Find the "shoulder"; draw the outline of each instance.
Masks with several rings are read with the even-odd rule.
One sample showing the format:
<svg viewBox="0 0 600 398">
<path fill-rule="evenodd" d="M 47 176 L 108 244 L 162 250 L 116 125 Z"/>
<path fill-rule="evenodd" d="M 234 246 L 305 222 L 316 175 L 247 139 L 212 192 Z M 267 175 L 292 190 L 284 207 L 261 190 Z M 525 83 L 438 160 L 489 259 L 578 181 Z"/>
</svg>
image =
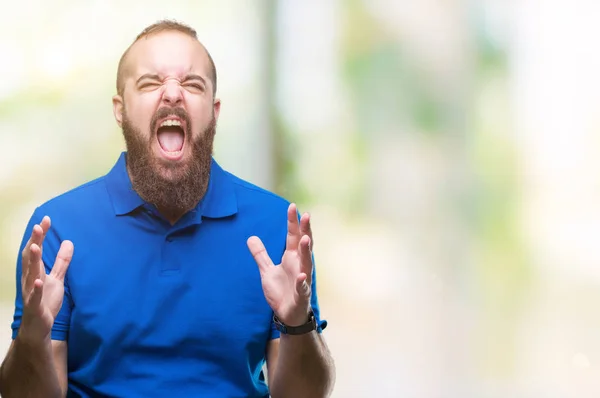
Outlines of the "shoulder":
<svg viewBox="0 0 600 398">
<path fill-rule="evenodd" d="M 84 183 L 49 199 L 41 204 L 36 208 L 35 213 L 41 216 L 48 215 L 54 217 L 64 214 L 72 214 L 78 218 L 82 213 L 86 214 L 94 213 L 107 202 L 108 196 L 105 183 L 105 176 L 103 176 Z"/>
<path fill-rule="evenodd" d="M 239 207 L 240 206 L 260 207 L 264 210 L 268 210 L 278 212 L 282 210 L 286 211 L 291 201 L 265 188 L 261 187 L 239 177 L 228 171 L 224 171 L 225 176 L 234 188 Z M 284 217 L 287 213 L 283 213 Z"/>
<path fill-rule="evenodd" d="M 42 203 L 39 207 L 42 209 L 46 209 L 67 208 L 74 205 L 80 206 L 91 201 L 91 199 L 100 199 L 99 195 L 106 195 L 106 187 L 104 183 L 105 176 L 87 182 L 66 191 L 65 192 L 53 197 Z"/>
<path fill-rule="evenodd" d="M 54 252 L 58 251 L 58 246 L 60 243 L 60 236 L 63 232 L 69 234 L 74 229 L 71 227 L 83 223 L 94 223 L 97 219 L 98 214 L 102 214 L 98 210 L 103 207 L 103 202 L 102 198 L 107 196 L 105 185 L 102 178 L 98 178 L 75 187 L 59 195 L 50 198 L 36 207 L 30 217 L 24 232 L 23 239 L 21 245 L 23 247 L 30 235 L 34 225 L 40 223 L 45 216 L 49 216 L 51 221 L 52 226 L 44 242 L 44 247 L 52 246 Z"/>
<path fill-rule="evenodd" d="M 278 256 L 283 249 L 281 245 L 287 233 L 287 217 L 290 201 L 282 196 L 239 177 L 225 170 L 221 175 L 226 182 L 227 191 L 232 192 L 235 199 L 236 213 L 235 220 L 245 235 L 255 235 L 259 236 L 267 248 L 271 248 L 271 256 Z"/>
</svg>

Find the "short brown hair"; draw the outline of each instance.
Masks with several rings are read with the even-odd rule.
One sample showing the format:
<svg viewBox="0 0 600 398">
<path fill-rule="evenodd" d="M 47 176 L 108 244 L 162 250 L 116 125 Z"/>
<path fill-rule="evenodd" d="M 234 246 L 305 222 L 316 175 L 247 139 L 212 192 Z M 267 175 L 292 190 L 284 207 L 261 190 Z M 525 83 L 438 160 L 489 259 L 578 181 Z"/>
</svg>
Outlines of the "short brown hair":
<svg viewBox="0 0 600 398">
<path fill-rule="evenodd" d="M 136 42 L 145 37 L 165 31 L 175 31 L 183 33 L 199 41 L 195 30 L 188 25 L 172 20 L 161 20 L 145 28 L 136 38 L 123 54 L 120 59 L 118 66 L 116 83 L 117 93 L 122 96 L 124 91 L 124 69 L 126 58 L 130 49 Z M 208 56 L 210 67 L 210 78 L 213 84 L 213 96 L 215 95 L 217 88 L 217 76 L 215 64 L 208 50 L 200 43 L 204 48 Z"/>
</svg>

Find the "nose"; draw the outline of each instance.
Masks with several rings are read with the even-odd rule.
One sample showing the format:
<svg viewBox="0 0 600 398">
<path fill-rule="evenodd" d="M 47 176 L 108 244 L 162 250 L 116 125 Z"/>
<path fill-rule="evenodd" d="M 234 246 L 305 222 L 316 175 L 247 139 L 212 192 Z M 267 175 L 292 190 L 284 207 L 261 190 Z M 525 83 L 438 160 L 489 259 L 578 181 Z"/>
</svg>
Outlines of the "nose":
<svg viewBox="0 0 600 398">
<path fill-rule="evenodd" d="M 181 87 L 179 82 L 171 80 L 164 83 L 164 89 L 162 97 L 163 102 L 169 106 L 173 106 L 180 105 L 183 100 L 183 96 Z"/>
</svg>

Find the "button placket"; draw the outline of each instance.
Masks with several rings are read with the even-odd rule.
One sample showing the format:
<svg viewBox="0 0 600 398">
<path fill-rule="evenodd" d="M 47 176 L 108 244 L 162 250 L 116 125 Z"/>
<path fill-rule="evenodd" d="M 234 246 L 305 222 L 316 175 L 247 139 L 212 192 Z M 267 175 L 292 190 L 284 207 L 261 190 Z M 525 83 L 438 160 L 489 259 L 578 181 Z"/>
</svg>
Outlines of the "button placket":
<svg viewBox="0 0 600 398">
<path fill-rule="evenodd" d="M 161 269 L 161 274 L 165 275 L 166 274 L 178 273 L 180 271 L 179 258 L 175 252 L 176 248 L 173 243 L 175 241 L 175 237 L 170 234 L 166 234 L 164 238 L 164 242 L 162 250 Z"/>
</svg>

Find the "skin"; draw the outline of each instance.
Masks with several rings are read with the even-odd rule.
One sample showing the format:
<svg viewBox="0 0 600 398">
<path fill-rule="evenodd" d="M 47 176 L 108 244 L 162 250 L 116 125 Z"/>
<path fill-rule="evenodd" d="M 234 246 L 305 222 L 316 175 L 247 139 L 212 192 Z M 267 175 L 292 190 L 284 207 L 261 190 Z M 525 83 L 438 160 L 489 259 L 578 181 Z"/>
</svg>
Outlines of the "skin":
<svg viewBox="0 0 600 398">
<path fill-rule="evenodd" d="M 123 128 L 125 113 L 129 122 L 136 127 L 146 140 L 150 140 L 156 132 L 150 131 L 151 119 L 160 108 L 181 108 L 186 112 L 191 126 L 181 126 L 191 132 L 191 136 L 185 138 L 182 154 L 176 157 L 168 156 L 160 147 L 158 140 L 154 137 L 151 147 L 153 158 L 153 170 L 164 179 L 176 180 L 191 167 L 194 154 L 190 143 L 205 131 L 212 121 L 217 122 L 220 112 L 221 101 L 213 96 L 213 84 L 209 77 L 210 65 L 206 51 L 200 42 L 178 31 L 168 31 L 155 34 L 140 40 L 131 47 L 126 59 L 124 71 L 124 94 L 113 96 L 113 112 L 118 125 Z M 166 214 L 172 223 L 184 214 L 168 214 L 170 209 L 165 209 Z"/>
<path fill-rule="evenodd" d="M 181 154 L 174 156 L 163 153 L 156 139 L 151 142 L 152 166 L 161 178 L 176 180 L 189 168 L 193 158 L 191 140 L 205 132 L 212 121 L 218 119 L 221 102 L 214 97 L 212 83 L 209 77 L 209 63 L 206 51 L 198 41 L 180 32 L 168 31 L 155 34 L 137 41 L 130 49 L 125 67 L 125 88 L 122 96 L 113 96 L 113 112 L 118 125 L 122 127 L 125 117 L 149 142 L 153 135 L 150 126 L 153 115 L 162 107 L 176 107 L 184 109 L 191 125 Z M 34 227 L 31 238 L 22 253 L 24 312 L 18 336 L 13 342 L 0 372 L 0 391 L 4 397 L 65 397 L 67 389 L 67 342 L 50 340 L 51 329 L 62 303 L 64 292 L 64 278 L 74 251 L 73 243 L 63 241 L 51 273 L 47 276 L 40 256 L 43 240 L 50 227 L 50 219 L 46 216 L 41 224 Z M 299 223 L 295 204 L 291 204 L 288 210 L 288 230 L 285 252 L 281 264 L 275 266 L 269 257 L 260 238 L 255 236 L 249 238 L 247 244 L 259 267 L 263 290 L 267 301 L 278 317 L 287 325 L 296 326 L 306 323 L 310 305 L 312 268 L 312 236 L 309 214 L 304 214 Z M 326 397 L 332 392 L 335 378 L 334 364 L 322 335 L 314 331 L 300 336 L 285 335 L 268 343 L 266 354 L 270 389 L 272 397 Z M 168 218 L 173 223 L 184 214 L 171 214 L 167 211 Z"/>
<path fill-rule="evenodd" d="M 312 235 L 309 213 L 304 214 L 298 222 L 296 204 L 291 204 L 288 209 L 287 219 L 288 227 L 285 251 L 280 264 L 276 267 L 268 255 L 261 239 L 255 236 L 249 238 L 247 244 L 258 265 L 261 276 L 262 285 L 266 300 L 283 323 L 290 326 L 298 326 L 306 323 L 310 305 L 312 274 L 314 265 L 312 261 Z M 267 347 L 267 362 L 270 392 L 272 397 L 326 397 L 331 394 L 335 381 L 335 366 L 330 352 L 322 335 L 314 331 L 301 335 L 282 335 L 280 339 L 272 340 Z"/>
<path fill-rule="evenodd" d="M 42 257 L 43 242 L 51 224 L 49 217 L 44 217 L 41 223 L 33 227 L 32 234 L 22 253 L 22 273 L 21 286 L 23 297 L 23 309 L 22 322 L 17 338 L 13 341 L 0 371 L 0 394 L 4 397 L 62 397 L 66 395 L 67 387 L 67 342 L 51 340 L 51 328 L 61 307 L 64 295 L 64 278 L 74 252 L 74 245 L 69 241 L 62 241 L 55 263 L 50 274 L 46 275 Z"/>
<path fill-rule="evenodd" d="M 123 96 L 117 95 L 113 96 L 113 111 L 117 124 L 122 128 L 124 107 L 127 103 L 127 115 L 134 124 L 141 127 L 142 134 L 149 138 L 151 133 L 148 128 L 153 115 L 160 106 L 180 106 L 185 108 L 190 118 L 194 134 L 198 134 L 208 126 L 214 111 L 215 119 L 219 117 L 221 101 L 213 96 L 213 89 L 209 74 L 209 64 L 205 49 L 198 41 L 180 32 L 162 32 L 142 39 L 131 47 L 126 60 Z M 189 160 L 191 154 L 189 148 L 185 148 L 184 160 Z M 158 143 L 155 148 L 155 155 L 162 158 Z M 162 174 L 168 178 L 169 174 Z"/>
</svg>

